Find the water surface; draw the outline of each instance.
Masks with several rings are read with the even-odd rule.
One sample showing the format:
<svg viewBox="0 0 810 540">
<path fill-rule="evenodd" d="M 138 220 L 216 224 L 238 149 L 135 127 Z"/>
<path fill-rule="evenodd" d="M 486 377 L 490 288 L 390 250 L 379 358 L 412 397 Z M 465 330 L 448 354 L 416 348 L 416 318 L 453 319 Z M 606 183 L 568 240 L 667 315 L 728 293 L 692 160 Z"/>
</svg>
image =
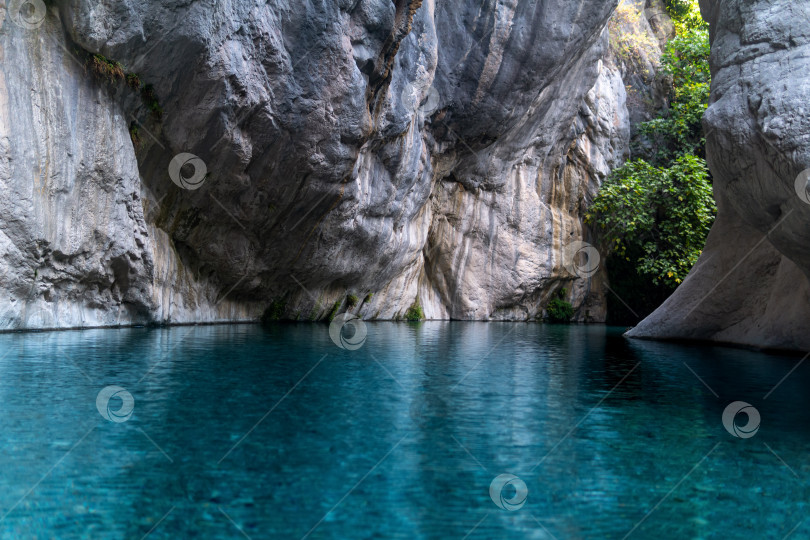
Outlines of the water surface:
<svg viewBox="0 0 810 540">
<path fill-rule="evenodd" d="M 366 344 L 354 352 L 336 347 L 323 324 L 280 324 L 269 329 L 246 325 L 86 331 L 0 335 L 0 532 L 3 538 L 405 538 L 597 538 L 774 538 L 810 536 L 809 480 L 810 369 L 797 358 L 734 349 L 627 341 L 616 328 L 501 323 L 368 323 Z M 734 437 L 720 421 L 725 408 L 735 400 L 750 403 L 761 415 L 761 426 L 751 438 Z M 492 480 L 505 473 L 517 476 L 529 492 L 521 509 L 501 510 L 489 495 Z M 96 406 L 100 390 L 113 384 L 127 390 L 135 401 L 131 416 L 106 420 Z M 123 403 L 118 395 L 102 411 L 115 413 Z M 515 482 L 500 493 L 508 501 L 517 494 Z"/>
</svg>

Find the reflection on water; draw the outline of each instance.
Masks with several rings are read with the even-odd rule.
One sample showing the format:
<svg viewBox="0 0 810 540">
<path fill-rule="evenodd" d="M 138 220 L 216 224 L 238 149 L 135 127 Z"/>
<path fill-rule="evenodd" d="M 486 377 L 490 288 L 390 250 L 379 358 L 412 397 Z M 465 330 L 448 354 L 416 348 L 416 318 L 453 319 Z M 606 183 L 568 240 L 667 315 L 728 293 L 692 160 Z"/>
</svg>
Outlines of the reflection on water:
<svg viewBox="0 0 810 540">
<path fill-rule="evenodd" d="M 13 538 L 237 538 L 464 538 L 624 538 L 781 538 L 808 516 L 808 438 L 810 372 L 803 364 L 780 383 L 800 359 L 732 349 L 627 341 L 617 328 L 456 322 L 419 324 L 367 323 L 367 342 L 355 352 L 334 345 L 326 325 L 230 326 L 114 330 L 0 335 L 0 441 L 0 534 Z M 735 437 L 721 424 L 722 411 L 733 401 L 749 402 L 761 415 L 761 427 L 752 438 Z M 810 536 L 810 523 L 794 531 L 795 538 Z M 513 474 L 495 485 L 496 501 L 489 495 L 494 478 Z"/>
</svg>

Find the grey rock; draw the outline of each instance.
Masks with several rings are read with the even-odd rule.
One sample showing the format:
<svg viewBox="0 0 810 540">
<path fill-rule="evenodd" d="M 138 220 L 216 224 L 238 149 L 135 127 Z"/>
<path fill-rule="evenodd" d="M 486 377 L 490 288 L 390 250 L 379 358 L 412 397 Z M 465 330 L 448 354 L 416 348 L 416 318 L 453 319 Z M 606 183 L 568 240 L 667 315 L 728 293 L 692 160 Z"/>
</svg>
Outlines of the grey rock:
<svg viewBox="0 0 810 540">
<path fill-rule="evenodd" d="M 660 63 L 660 58 L 666 44 L 675 34 L 673 23 L 666 10 L 664 0 L 625 0 L 611 19 L 611 53 L 606 61 L 618 69 L 627 88 L 627 106 L 634 138 L 638 138 L 637 128 L 640 123 L 651 120 L 666 104 L 668 89 L 662 77 L 657 76 Z M 635 141 L 643 146 L 649 145 L 648 141 Z"/>
<path fill-rule="evenodd" d="M 91 326 L 142 323 L 255 320 L 270 302 L 282 299 L 287 317 L 321 319 L 348 293 L 374 295 L 355 309 L 366 318 L 396 318 L 418 301 L 429 318 L 534 319 L 560 287 L 567 287 L 579 319 L 604 320 L 603 272 L 584 279 L 564 269 L 563 253 L 568 243 L 589 238 L 580 217 L 606 174 L 628 156 L 629 124 L 624 83 L 617 69 L 600 60 L 607 54 L 606 24 L 618 0 L 590 2 L 531 1 L 437 3 L 433 0 L 344 0 L 335 2 L 199 3 L 64 0 L 51 7 L 39 28 L 26 29 L 5 20 L 0 35 L 4 58 L 0 71 L 0 183 L 0 249 L 4 254 L 0 279 L 0 328 Z M 87 72 L 83 50 L 119 62 L 153 87 L 164 114 L 157 120 L 146 103 L 123 83 L 104 85 Z M 170 162 L 183 152 L 199 157 L 208 176 L 191 191 L 169 177 Z M 134 148 L 127 129 L 138 125 L 140 144 Z M 203 167 L 180 169 L 186 179 Z"/>
<path fill-rule="evenodd" d="M 660 308 L 627 334 L 632 337 L 698 339 L 768 348 L 810 350 L 810 283 L 810 200 L 797 189 L 797 180 L 810 166 L 810 6 L 805 2 L 753 0 L 703 0 L 700 7 L 712 26 L 712 65 L 713 79 L 710 106 L 703 120 L 707 135 L 707 156 L 714 179 L 714 191 L 719 213 L 702 256 L 686 280 Z"/>
</svg>

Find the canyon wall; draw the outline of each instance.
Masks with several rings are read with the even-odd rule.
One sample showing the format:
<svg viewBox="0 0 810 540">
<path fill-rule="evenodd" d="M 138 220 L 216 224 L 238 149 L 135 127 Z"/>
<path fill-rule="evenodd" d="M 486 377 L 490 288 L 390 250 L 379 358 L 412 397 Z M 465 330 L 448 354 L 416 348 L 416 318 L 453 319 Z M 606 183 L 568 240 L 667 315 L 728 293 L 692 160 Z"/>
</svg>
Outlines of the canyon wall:
<svg viewBox="0 0 810 540">
<path fill-rule="evenodd" d="M 627 157 L 630 128 L 624 81 L 608 54 L 607 22 L 619 1 L 532 1 L 338 0 L 331 2 L 115 2 L 14 0 L 7 3 L 0 34 L 0 329 L 254 320 L 270 305 L 281 318 L 321 320 L 350 295 L 360 299 L 351 309 L 366 318 L 398 318 L 417 302 L 428 318 L 533 320 L 563 287 L 580 320 L 604 320 L 604 272 L 594 264 L 571 260 L 577 242 L 589 239 L 580 218 L 607 173 Z"/>
<path fill-rule="evenodd" d="M 684 282 L 663 305 L 628 334 L 633 337 L 704 340 L 775 349 L 810 350 L 810 225 L 810 29 L 810 3 L 782 0 L 700 0 L 703 13 L 711 25 L 713 79 L 710 105 L 703 120 L 707 136 L 707 157 L 713 177 L 718 216 L 700 260 Z"/>
</svg>

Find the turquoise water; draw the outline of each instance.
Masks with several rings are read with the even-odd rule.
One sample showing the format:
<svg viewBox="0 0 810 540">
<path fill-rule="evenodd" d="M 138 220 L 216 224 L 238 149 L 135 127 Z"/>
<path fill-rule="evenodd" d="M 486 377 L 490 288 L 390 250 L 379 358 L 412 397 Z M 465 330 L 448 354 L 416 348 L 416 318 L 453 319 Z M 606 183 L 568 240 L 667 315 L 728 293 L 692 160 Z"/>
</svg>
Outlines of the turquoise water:
<svg viewBox="0 0 810 540">
<path fill-rule="evenodd" d="M 810 538 L 810 429 L 810 361 L 790 372 L 801 359 L 732 349 L 627 341 L 617 328 L 459 322 L 455 323 L 369 323 L 366 342 L 355 351 L 341 349 L 331 341 L 327 325 L 223 326 L 81 331 L 0 335 L 0 532 L 3 538 L 405 538 L 601 538 L 760 538 Z M 760 429 L 749 438 L 734 437 L 722 424 L 723 410 L 734 401 L 749 402 L 761 415 Z M 490 495 L 492 481 L 504 473 L 518 477 L 512 481 Z"/>
</svg>

